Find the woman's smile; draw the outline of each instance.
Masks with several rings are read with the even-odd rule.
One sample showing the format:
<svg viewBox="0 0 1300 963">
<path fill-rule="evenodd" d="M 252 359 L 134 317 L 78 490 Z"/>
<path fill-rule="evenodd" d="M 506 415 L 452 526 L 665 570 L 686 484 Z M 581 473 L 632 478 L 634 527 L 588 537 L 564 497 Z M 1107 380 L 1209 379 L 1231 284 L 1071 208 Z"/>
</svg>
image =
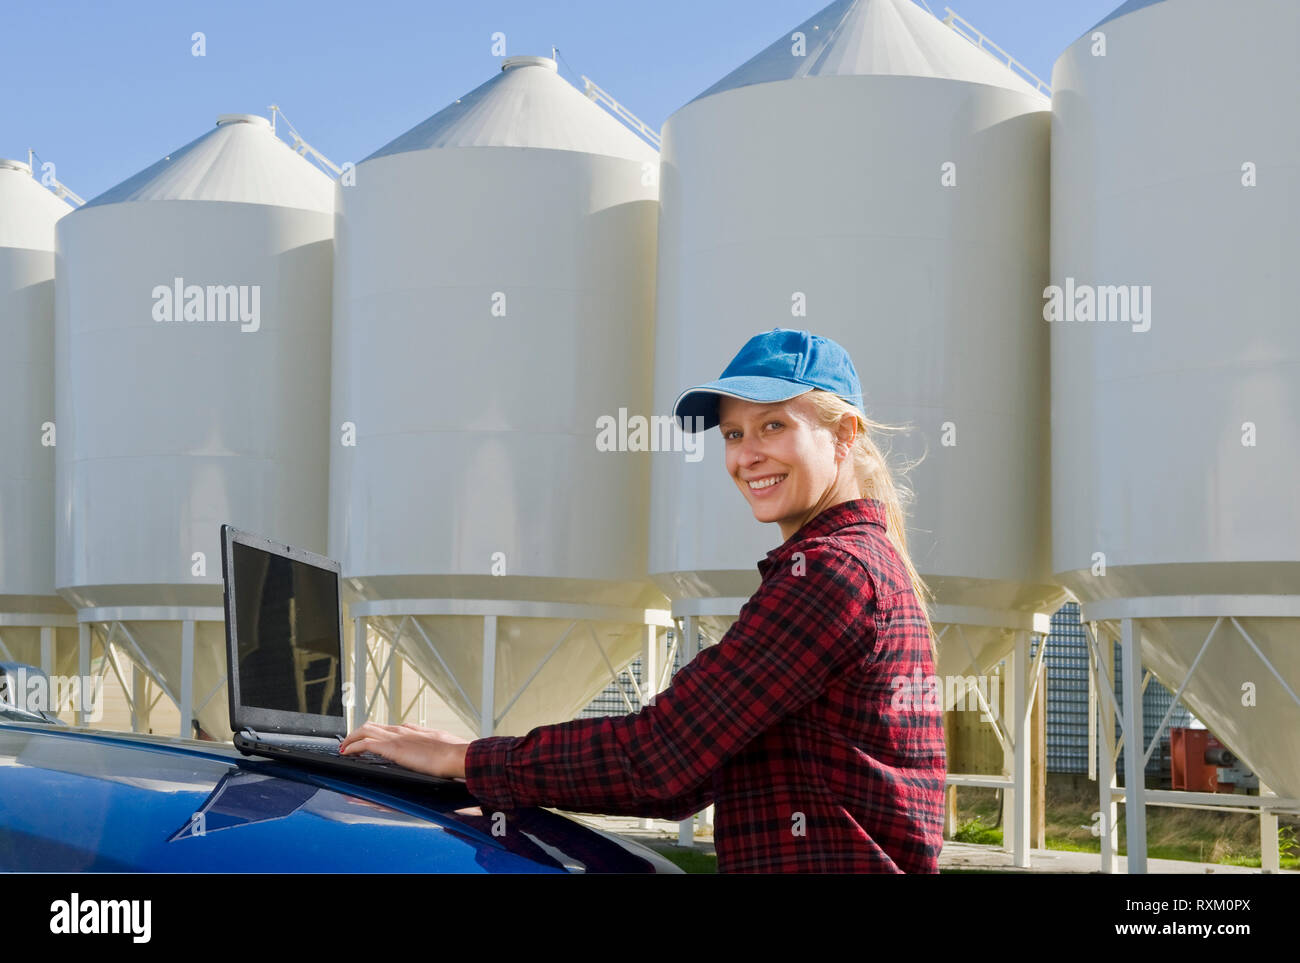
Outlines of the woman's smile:
<svg viewBox="0 0 1300 963">
<path fill-rule="evenodd" d="M 784 474 L 772 474 L 760 476 L 746 480 L 750 491 L 757 497 L 764 497 L 768 495 L 783 482 L 789 473 Z"/>
</svg>

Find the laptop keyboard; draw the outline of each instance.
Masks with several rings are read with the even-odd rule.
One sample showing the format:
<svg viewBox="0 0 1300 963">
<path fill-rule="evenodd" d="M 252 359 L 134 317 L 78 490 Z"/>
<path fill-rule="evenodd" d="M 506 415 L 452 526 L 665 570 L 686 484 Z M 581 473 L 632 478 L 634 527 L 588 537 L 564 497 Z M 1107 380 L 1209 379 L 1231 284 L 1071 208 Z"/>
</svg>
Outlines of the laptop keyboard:
<svg viewBox="0 0 1300 963">
<path fill-rule="evenodd" d="M 403 769 L 405 768 L 380 755 L 368 751 L 353 755 L 342 755 L 338 750 L 337 745 L 331 745 L 315 743 L 276 743 L 279 746 L 297 751 L 303 751 L 337 759 L 354 759 L 373 765 L 389 768 Z"/>
</svg>

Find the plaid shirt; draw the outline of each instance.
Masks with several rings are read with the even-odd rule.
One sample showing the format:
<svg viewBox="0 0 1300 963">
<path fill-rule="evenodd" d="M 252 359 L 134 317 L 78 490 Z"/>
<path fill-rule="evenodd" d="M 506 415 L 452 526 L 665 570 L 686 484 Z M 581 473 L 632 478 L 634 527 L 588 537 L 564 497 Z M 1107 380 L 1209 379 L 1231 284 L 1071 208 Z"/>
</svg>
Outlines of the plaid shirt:
<svg viewBox="0 0 1300 963">
<path fill-rule="evenodd" d="M 718 872 L 936 872 L 942 840 L 946 757 L 941 710 L 927 707 L 920 691 L 934 671 L 925 622 L 907 573 L 886 535 L 883 508 L 875 499 L 859 499 L 829 507 L 756 564 L 763 583 L 719 644 L 704 648 L 642 711 L 624 716 L 584 719 L 535 728 L 524 737 L 483 737 L 469 744 L 465 761 L 467 787 L 485 806 L 503 810 L 535 804 L 580 812 L 684 819 L 713 802 Z"/>
</svg>

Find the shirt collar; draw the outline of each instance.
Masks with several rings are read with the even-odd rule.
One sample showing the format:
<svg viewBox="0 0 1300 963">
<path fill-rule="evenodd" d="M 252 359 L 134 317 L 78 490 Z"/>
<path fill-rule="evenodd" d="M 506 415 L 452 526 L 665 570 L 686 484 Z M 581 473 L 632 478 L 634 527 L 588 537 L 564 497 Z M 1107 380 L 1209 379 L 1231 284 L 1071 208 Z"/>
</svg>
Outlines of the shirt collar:
<svg viewBox="0 0 1300 963">
<path fill-rule="evenodd" d="M 882 503 L 878 499 L 862 498 L 839 503 L 826 509 L 805 524 L 783 543 L 766 554 L 757 564 L 761 576 L 765 576 L 769 568 L 782 556 L 794 551 L 796 545 L 806 540 L 821 536 L 854 524 L 874 524 L 886 530 L 886 517 Z"/>
</svg>

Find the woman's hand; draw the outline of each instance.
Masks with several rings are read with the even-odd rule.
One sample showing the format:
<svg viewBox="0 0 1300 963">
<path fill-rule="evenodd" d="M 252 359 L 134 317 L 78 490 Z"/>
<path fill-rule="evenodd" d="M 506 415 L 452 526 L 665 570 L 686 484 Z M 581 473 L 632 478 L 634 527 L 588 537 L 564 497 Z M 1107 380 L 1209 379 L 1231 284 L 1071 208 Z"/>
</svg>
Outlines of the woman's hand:
<svg viewBox="0 0 1300 963">
<path fill-rule="evenodd" d="M 465 778 L 465 756 L 469 742 L 443 730 L 430 729 L 413 724 L 389 725 L 367 722 L 347 735 L 340 747 L 340 754 L 351 755 L 368 751 L 382 756 L 406 768 L 442 778 Z"/>
</svg>

